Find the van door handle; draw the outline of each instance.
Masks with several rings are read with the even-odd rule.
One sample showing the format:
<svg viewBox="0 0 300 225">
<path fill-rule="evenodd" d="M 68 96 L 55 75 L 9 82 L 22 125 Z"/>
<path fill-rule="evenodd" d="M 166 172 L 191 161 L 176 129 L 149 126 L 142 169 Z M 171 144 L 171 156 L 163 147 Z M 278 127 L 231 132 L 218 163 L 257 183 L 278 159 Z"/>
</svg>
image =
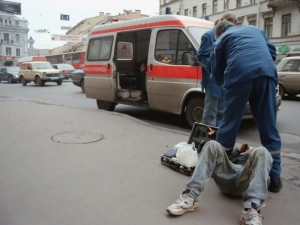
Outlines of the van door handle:
<svg viewBox="0 0 300 225">
<path fill-rule="evenodd" d="M 150 64 L 150 70 L 151 72 L 153 68 L 153 64 Z"/>
<path fill-rule="evenodd" d="M 107 68 L 109 71 L 111 66 L 109 62 L 107 65 Z"/>
</svg>

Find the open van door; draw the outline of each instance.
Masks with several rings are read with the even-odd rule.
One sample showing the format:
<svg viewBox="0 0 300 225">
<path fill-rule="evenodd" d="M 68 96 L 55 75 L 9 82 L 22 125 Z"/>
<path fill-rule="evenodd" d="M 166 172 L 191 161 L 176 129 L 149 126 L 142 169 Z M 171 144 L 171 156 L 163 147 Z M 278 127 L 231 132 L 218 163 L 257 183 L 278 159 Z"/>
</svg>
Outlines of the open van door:
<svg viewBox="0 0 300 225">
<path fill-rule="evenodd" d="M 113 34 L 108 36 L 103 36 L 97 37 L 90 39 L 89 44 L 87 49 L 86 62 L 84 69 L 85 74 L 85 89 L 87 97 L 97 99 L 97 104 L 99 109 L 110 110 L 114 110 L 116 104 L 115 102 L 115 94 L 113 89 L 114 83 L 113 74 L 114 76 L 115 67 L 112 59 L 112 55 L 114 44 L 114 38 Z"/>
</svg>

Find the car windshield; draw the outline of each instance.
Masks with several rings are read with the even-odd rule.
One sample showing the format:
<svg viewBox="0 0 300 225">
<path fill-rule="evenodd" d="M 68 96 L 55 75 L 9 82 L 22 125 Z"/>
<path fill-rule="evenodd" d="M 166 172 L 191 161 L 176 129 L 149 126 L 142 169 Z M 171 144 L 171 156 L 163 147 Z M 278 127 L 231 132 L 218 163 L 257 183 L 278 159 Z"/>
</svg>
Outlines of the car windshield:
<svg viewBox="0 0 300 225">
<path fill-rule="evenodd" d="M 187 29 L 188 31 L 192 36 L 194 40 L 198 45 L 199 46 L 200 44 L 202 35 L 209 30 L 210 30 L 210 28 L 194 27 L 188 27 Z"/>
<path fill-rule="evenodd" d="M 52 65 L 48 62 L 38 62 L 40 63 L 36 63 L 32 64 L 33 69 L 54 69 Z"/>
<path fill-rule="evenodd" d="M 6 67 L 7 72 L 10 73 L 14 74 L 19 72 L 20 68 L 18 67 Z"/>
<path fill-rule="evenodd" d="M 74 67 L 72 65 L 68 64 L 56 64 L 57 68 L 63 70 L 74 70 Z"/>
</svg>

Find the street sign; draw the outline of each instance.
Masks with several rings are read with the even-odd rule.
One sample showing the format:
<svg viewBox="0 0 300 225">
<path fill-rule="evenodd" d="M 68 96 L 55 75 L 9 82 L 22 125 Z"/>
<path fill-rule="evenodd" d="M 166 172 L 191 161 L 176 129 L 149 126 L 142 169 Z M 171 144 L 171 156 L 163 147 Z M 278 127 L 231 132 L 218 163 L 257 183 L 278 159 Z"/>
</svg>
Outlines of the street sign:
<svg viewBox="0 0 300 225">
<path fill-rule="evenodd" d="M 279 52 L 283 54 L 287 53 L 288 51 L 289 53 L 290 48 L 286 45 L 281 45 L 278 49 Z"/>
<path fill-rule="evenodd" d="M 21 15 L 21 5 L 20 3 L 5 1 L 0 1 L 0 11 L 8 13 Z"/>
<path fill-rule="evenodd" d="M 66 35 L 56 34 L 52 34 L 51 36 L 51 40 L 55 41 L 59 41 L 74 42 L 79 42 L 83 41 L 84 37 L 83 35 Z"/>
<path fill-rule="evenodd" d="M 61 30 L 71 30 L 73 28 L 70 26 L 61 26 Z"/>
<path fill-rule="evenodd" d="M 70 16 L 65 14 L 61 14 L 60 16 L 60 20 L 70 21 L 68 20 L 70 20 Z"/>
</svg>

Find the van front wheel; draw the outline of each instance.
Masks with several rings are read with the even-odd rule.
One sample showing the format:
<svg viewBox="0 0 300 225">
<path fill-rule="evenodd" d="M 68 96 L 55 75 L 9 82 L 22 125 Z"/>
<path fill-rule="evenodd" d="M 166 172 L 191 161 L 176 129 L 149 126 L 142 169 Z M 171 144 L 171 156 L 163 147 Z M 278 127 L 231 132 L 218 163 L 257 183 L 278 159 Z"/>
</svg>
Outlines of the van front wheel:
<svg viewBox="0 0 300 225">
<path fill-rule="evenodd" d="M 193 126 L 195 122 L 201 122 L 204 110 L 204 99 L 201 97 L 196 97 L 192 98 L 187 102 L 185 112 L 185 118 L 187 123 L 189 127 L 191 127 Z"/>
<path fill-rule="evenodd" d="M 115 109 L 116 103 L 104 101 L 98 100 L 96 100 L 97 102 L 98 109 L 102 110 L 113 111 Z"/>
</svg>

